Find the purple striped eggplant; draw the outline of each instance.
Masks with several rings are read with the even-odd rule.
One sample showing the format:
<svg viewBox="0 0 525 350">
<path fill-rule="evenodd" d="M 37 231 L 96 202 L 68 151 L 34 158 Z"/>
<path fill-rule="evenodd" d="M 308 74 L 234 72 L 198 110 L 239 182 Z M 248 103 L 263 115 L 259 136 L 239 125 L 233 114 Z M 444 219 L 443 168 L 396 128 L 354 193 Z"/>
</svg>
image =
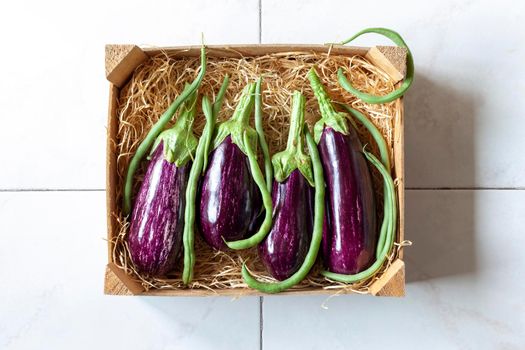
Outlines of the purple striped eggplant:
<svg viewBox="0 0 525 350">
<path fill-rule="evenodd" d="M 223 239 L 230 241 L 244 239 L 253 225 L 261 209 L 261 203 L 260 194 L 251 174 L 249 165 L 248 158 L 232 140 L 229 135 L 211 154 L 207 169 L 203 178 L 200 196 L 199 217 L 199 228 L 206 242 L 215 249 L 223 249 L 225 245 Z"/>
<path fill-rule="evenodd" d="M 174 127 L 161 133 L 155 143 L 149 164 L 143 181 L 134 203 L 128 240 L 131 257 L 136 268 L 142 273 L 152 276 L 163 276 L 173 269 L 176 261 L 181 251 L 184 222 L 185 195 L 191 164 L 191 159 L 197 145 L 197 140 L 192 131 L 193 118 L 196 112 L 196 93 L 194 93 L 184 105 Z"/>
<path fill-rule="evenodd" d="M 322 118 L 315 124 L 315 140 L 318 144 L 327 188 L 326 205 L 326 230 L 323 236 L 322 247 L 324 264 L 329 271 L 344 274 L 355 274 L 366 269 L 373 263 L 378 236 L 376 225 L 376 211 L 373 187 L 369 169 L 356 131 L 347 121 L 346 115 L 335 111 L 314 69 L 308 73 L 311 85 L 319 104 Z"/>
<path fill-rule="evenodd" d="M 297 91 L 294 92 L 289 135 L 286 149 L 274 155 L 272 161 L 276 181 L 274 181 L 272 194 L 273 206 L 273 224 L 269 234 L 258 247 L 259 255 L 269 273 L 275 278 L 282 281 L 290 277 L 300 268 L 307 254 L 311 239 L 313 227 L 314 210 L 313 205 L 314 198 L 313 175 L 310 157 L 304 153 L 303 131 L 304 125 L 304 108 L 305 100 L 301 93 Z"/>
<path fill-rule="evenodd" d="M 249 118 L 253 109 L 255 84 L 249 84 L 243 91 L 238 105 L 232 117 L 218 126 L 213 142 L 213 150 L 210 154 L 201 184 L 198 202 L 198 227 L 205 241 L 212 247 L 219 250 L 224 249 L 227 245 L 233 249 L 243 249 L 257 244 L 268 233 L 271 217 L 271 198 L 251 147 L 257 143 L 257 134 L 249 125 Z M 256 228 L 261 210 L 261 196 L 266 211 L 270 213 L 266 215 L 257 233 L 247 238 Z"/>
</svg>

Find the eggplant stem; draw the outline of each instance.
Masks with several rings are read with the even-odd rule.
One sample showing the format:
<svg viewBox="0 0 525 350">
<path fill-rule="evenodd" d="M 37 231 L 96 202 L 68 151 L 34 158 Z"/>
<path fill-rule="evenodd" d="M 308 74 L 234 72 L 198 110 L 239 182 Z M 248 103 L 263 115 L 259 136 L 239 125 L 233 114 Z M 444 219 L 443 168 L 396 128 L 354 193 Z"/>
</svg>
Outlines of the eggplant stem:
<svg viewBox="0 0 525 350">
<path fill-rule="evenodd" d="M 255 96 L 255 126 L 258 137 L 259 142 L 263 154 L 265 171 L 265 176 L 267 188 L 270 193 L 272 189 L 273 174 L 273 170 L 269 153 L 268 145 L 266 141 L 263 125 L 262 116 L 263 116 L 262 105 L 262 98 L 261 87 L 262 79 L 263 78 L 259 77 L 256 83 Z"/>
</svg>

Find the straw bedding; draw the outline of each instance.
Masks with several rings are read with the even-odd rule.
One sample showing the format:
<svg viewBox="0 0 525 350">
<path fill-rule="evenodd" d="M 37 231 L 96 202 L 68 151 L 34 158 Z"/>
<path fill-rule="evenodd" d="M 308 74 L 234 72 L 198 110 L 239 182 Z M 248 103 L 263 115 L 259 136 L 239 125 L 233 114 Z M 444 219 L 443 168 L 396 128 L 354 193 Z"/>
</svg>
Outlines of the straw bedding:
<svg viewBox="0 0 525 350">
<path fill-rule="evenodd" d="M 290 52 L 254 57 L 232 58 L 208 58 L 207 71 L 198 93 L 214 98 L 226 73 L 230 76 L 230 83 L 219 119 L 226 120 L 233 111 L 242 89 L 247 83 L 255 81 L 259 76 L 263 76 L 262 94 L 265 132 L 271 155 L 285 148 L 288 129 L 288 123 L 291 110 L 291 98 L 294 90 L 301 90 L 306 98 L 306 120 L 310 127 L 319 119 L 319 110 L 305 74 L 314 64 L 333 101 L 346 103 L 368 116 L 382 132 L 389 146 L 393 149 L 393 129 L 396 116 L 400 114 L 399 105 L 395 102 L 379 105 L 368 105 L 346 92 L 337 83 L 337 68 L 342 67 L 353 84 L 361 90 L 373 94 L 381 95 L 394 91 L 394 83 L 388 75 L 359 56 L 350 57 L 308 52 Z M 117 204 L 122 202 L 122 188 L 129 161 L 153 124 L 182 90 L 186 82 L 191 82 L 196 76 L 199 68 L 199 58 L 174 58 L 164 53 L 152 58 L 136 68 L 130 80 L 120 91 L 117 111 L 119 122 L 117 137 Z M 178 260 L 178 268 L 165 278 L 155 278 L 141 275 L 135 270 L 129 252 L 126 238 L 130 223 L 119 213 L 115 213 L 118 235 L 113 240 L 113 261 L 147 289 L 207 288 L 211 290 L 247 288 L 240 274 L 242 263 L 246 262 L 251 272 L 262 280 L 273 281 L 259 261 L 256 248 L 244 251 L 217 252 L 208 247 L 197 231 L 195 239 L 196 260 L 194 280 L 190 286 L 184 287 L 181 280 L 182 259 Z M 357 284 L 347 285 L 329 280 L 319 274 L 321 263 L 319 260 L 306 279 L 294 289 L 313 288 L 334 289 L 334 293 L 350 291 L 366 294 L 369 286 L 384 269 L 370 279 Z M 382 179 L 375 169 L 370 167 L 373 175 L 378 211 L 378 224 L 382 219 Z M 377 155 L 375 144 L 365 129 L 359 126 L 360 139 Z M 196 134 L 200 135 L 204 124 L 204 117 L 199 109 L 194 126 Z M 140 184 L 148 162 L 144 162 L 135 180 L 135 194 Z M 386 266 L 392 261 L 404 244 L 397 244 Z"/>
</svg>

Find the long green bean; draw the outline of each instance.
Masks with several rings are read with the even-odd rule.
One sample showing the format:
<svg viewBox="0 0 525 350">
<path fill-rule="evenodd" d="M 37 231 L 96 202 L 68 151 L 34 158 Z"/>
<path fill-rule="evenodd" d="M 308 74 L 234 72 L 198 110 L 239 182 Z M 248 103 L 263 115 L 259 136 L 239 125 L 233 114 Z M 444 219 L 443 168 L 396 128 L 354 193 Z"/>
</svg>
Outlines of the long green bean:
<svg viewBox="0 0 525 350">
<path fill-rule="evenodd" d="M 407 49 L 407 70 L 405 79 L 399 88 L 392 92 L 383 96 L 378 96 L 365 93 L 355 88 L 346 77 L 342 69 L 340 67 L 337 74 L 339 83 L 343 88 L 363 101 L 372 104 L 381 104 L 390 102 L 402 96 L 410 87 L 414 79 L 414 63 L 412 53 L 403 39 L 399 34 L 392 30 L 385 28 L 368 28 L 359 32 L 348 39 L 341 42 L 340 44 L 343 45 L 348 43 L 360 36 L 367 33 L 376 33 L 385 36 L 397 45 Z"/>
<path fill-rule="evenodd" d="M 261 84 L 263 78 L 259 77 L 256 83 L 255 96 L 255 126 L 258 136 L 259 143 L 262 151 L 264 160 L 265 174 L 266 184 L 269 192 L 271 193 L 272 189 L 273 175 L 273 170 L 268 147 L 265 137 L 262 118 L 263 113 L 262 108 L 262 103 Z"/>
<path fill-rule="evenodd" d="M 184 284 L 189 284 L 193 278 L 193 268 L 195 264 L 194 237 L 196 197 L 198 182 L 202 172 L 207 163 L 209 146 L 212 138 L 216 120 L 222 104 L 225 92 L 229 83 L 229 77 L 226 75 L 215 101 L 212 106 L 207 96 L 203 96 L 202 101 L 202 109 L 206 119 L 206 123 L 198 144 L 193 165 L 190 171 L 186 193 L 185 214 L 185 222 L 183 234 L 184 260 L 183 276 L 182 277 Z"/>
<path fill-rule="evenodd" d="M 260 282 L 251 275 L 245 264 L 243 264 L 242 273 L 243 278 L 249 287 L 253 288 L 265 293 L 278 293 L 294 286 L 302 281 L 307 275 L 315 263 L 321 242 L 323 230 L 323 224 L 325 205 L 325 186 L 322 166 L 316 144 L 313 138 L 305 125 L 305 131 L 307 143 L 314 171 L 315 193 L 315 203 L 314 224 L 312 238 L 308 252 L 303 263 L 297 272 L 287 279 L 276 283 L 270 283 Z"/>
<path fill-rule="evenodd" d="M 133 184 L 133 177 L 143 158 L 147 154 L 149 149 L 152 145 L 157 137 L 174 115 L 183 102 L 185 102 L 191 95 L 199 87 L 204 75 L 206 71 L 206 53 L 204 44 L 201 48 L 201 68 L 197 77 L 175 100 L 161 116 L 157 122 L 153 126 L 140 144 L 129 165 L 125 181 L 123 200 L 123 213 L 126 217 L 131 211 L 131 200 Z"/>
</svg>

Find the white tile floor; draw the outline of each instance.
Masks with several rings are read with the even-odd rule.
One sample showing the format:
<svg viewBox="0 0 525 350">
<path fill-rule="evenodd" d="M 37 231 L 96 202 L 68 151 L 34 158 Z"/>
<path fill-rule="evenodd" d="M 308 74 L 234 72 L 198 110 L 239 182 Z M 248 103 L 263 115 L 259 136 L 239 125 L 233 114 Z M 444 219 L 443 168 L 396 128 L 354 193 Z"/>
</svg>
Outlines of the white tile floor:
<svg viewBox="0 0 525 350">
<path fill-rule="evenodd" d="M 525 58 L 524 37 L 525 4 L 506 0 L 500 2 L 452 0 L 431 3 L 412 0 L 364 2 L 332 1 L 331 5 L 317 1 L 240 0 L 171 2 L 122 1 L 78 4 L 55 0 L 45 2 L 29 1 L 4 4 L 0 13 L 0 29 L 2 44 L 0 90 L 0 289 L 0 349 L 152 349 L 272 349 L 378 348 L 408 349 L 525 349 L 524 244 L 525 181 L 524 130 L 520 126 L 524 108 L 525 75 L 521 65 Z M 107 85 L 103 75 L 103 44 L 113 42 L 158 45 L 198 43 L 204 31 L 207 43 L 319 43 L 341 39 L 362 28 L 377 25 L 393 27 L 403 34 L 414 52 L 417 72 L 416 82 L 406 98 L 407 170 L 407 236 L 415 245 L 406 250 L 408 291 L 405 299 L 383 299 L 354 296 L 335 297 L 272 297 L 232 300 L 225 298 L 123 298 L 102 296 L 102 278 L 106 256 L 105 241 L 104 161 Z M 357 43 L 362 44 L 387 43 L 373 35 Z"/>
</svg>

